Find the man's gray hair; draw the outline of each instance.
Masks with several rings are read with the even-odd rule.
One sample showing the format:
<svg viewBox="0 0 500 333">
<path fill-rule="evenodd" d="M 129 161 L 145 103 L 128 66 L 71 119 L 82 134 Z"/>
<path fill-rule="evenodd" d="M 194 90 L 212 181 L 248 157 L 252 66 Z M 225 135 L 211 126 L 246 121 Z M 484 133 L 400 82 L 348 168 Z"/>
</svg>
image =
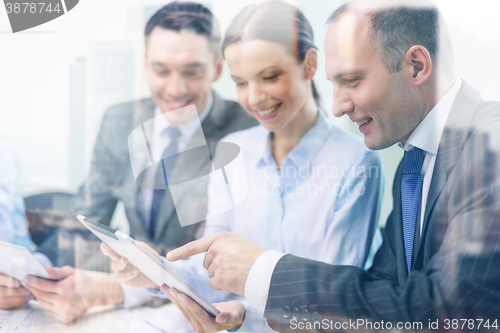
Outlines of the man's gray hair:
<svg viewBox="0 0 500 333">
<path fill-rule="evenodd" d="M 371 25 L 370 36 L 371 40 L 380 53 L 382 60 L 390 73 L 401 71 L 401 63 L 406 52 L 414 45 L 421 45 L 427 49 L 433 61 L 445 73 L 452 73 L 454 66 L 451 41 L 445 24 L 438 9 L 433 5 L 413 6 L 403 3 L 378 7 L 370 6 L 363 6 L 353 1 L 340 7 L 332 13 L 327 22 L 329 24 L 335 22 L 343 14 L 349 11 L 357 11 L 365 12 L 370 18 Z"/>
</svg>

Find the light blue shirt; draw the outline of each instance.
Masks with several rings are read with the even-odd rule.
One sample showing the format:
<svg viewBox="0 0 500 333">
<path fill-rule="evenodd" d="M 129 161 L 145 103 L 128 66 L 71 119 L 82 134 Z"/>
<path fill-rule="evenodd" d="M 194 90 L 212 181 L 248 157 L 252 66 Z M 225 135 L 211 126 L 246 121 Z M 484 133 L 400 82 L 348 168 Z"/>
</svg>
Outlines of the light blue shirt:
<svg viewBox="0 0 500 333">
<path fill-rule="evenodd" d="M 34 245 L 28 232 L 24 202 L 18 188 L 18 181 L 16 161 L 12 150 L 9 144 L 4 140 L 0 138 L 0 241 L 8 242 L 25 247 L 34 251 Z"/>
<path fill-rule="evenodd" d="M 248 194 L 244 201 L 228 212 L 206 220 L 204 236 L 220 231 L 231 231 L 242 235 L 259 245 L 271 249 L 333 264 L 345 264 L 363 267 L 368 256 L 377 225 L 382 194 L 382 174 L 379 154 L 366 148 L 362 140 L 336 127 L 320 110 L 317 122 L 282 162 L 281 171 L 277 167 L 271 151 L 271 133 L 262 126 L 258 126 L 230 134 L 220 141 L 239 144 L 246 169 L 248 185 Z M 223 296 L 209 287 L 207 273 L 202 264 L 204 253 L 188 260 L 171 263 L 164 260 L 165 264 L 211 302 L 223 300 Z M 247 309 L 243 330 L 261 331 L 269 328 L 262 317 L 263 309 L 252 308 L 244 302 Z M 210 182 L 208 189 L 208 213 L 220 204 L 226 189 L 218 186 L 216 182 Z"/>
<path fill-rule="evenodd" d="M 378 153 L 367 149 L 362 141 L 353 135 L 333 126 L 323 113 L 319 112 L 318 121 L 283 161 L 279 172 L 271 151 L 271 133 L 261 126 L 233 133 L 220 140 L 238 144 L 245 163 L 248 181 L 248 195 L 242 203 L 226 213 L 206 221 L 206 235 L 222 229 L 243 235 L 262 247 L 334 264 L 347 264 L 363 267 L 366 260 L 377 224 L 381 195 L 381 167 Z M 217 188 L 210 183 L 208 191 L 209 199 L 208 210 L 217 205 L 224 188 Z"/>
</svg>

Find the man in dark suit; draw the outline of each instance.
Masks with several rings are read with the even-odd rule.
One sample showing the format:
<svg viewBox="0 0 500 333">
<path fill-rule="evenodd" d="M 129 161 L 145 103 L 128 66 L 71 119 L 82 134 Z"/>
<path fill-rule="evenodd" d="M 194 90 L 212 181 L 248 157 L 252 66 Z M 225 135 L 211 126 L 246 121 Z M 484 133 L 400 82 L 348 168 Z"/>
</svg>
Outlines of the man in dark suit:
<svg viewBox="0 0 500 333">
<path fill-rule="evenodd" d="M 185 226 L 180 223 L 170 191 L 139 187 L 131 164 L 142 162 L 135 159 L 145 155 L 149 158 L 146 148 L 139 152 L 129 136 L 136 128 L 143 128 L 149 141 L 149 148 L 152 155 L 163 156 L 168 149 L 180 151 L 199 146 L 201 141 L 205 143 L 216 142 L 229 133 L 257 125 L 256 121 L 241 108 L 238 103 L 221 99 L 210 87 L 219 77 L 224 63 L 220 53 L 220 37 L 216 21 L 211 12 L 202 5 L 191 2 L 172 2 L 159 10 L 148 22 L 145 31 L 146 48 L 145 61 L 146 71 L 152 96 L 146 99 L 113 106 L 105 112 L 97 138 L 87 181 L 78 197 L 76 212 L 108 225 L 119 201 L 124 205 L 131 235 L 134 239 L 144 241 L 164 255 L 167 251 L 193 240 L 202 223 L 197 223 Z M 34 277 L 24 281 L 47 311 L 63 322 L 69 322 L 83 315 L 90 306 L 125 302 L 125 306 L 133 306 L 148 299 L 148 294 L 138 289 L 141 295 L 131 296 L 133 288 L 122 287 L 109 276 L 97 277 L 75 276 L 78 271 L 68 266 L 50 270 L 54 277 L 63 281 L 48 283 Z M 211 162 L 208 154 L 180 154 L 171 168 L 168 179 L 169 184 L 193 180 L 210 172 Z M 187 205 L 200 216 L 205 216 L 207 208 L 207 180 L 185 192 L 182 204 Z M 173 111 L 194 104 L 199 115 L 189 119 Z M 89 257 L 103 256 L 97 247 Z M 61 291 L 61 285 L 73 286 L 67 291 Z M 146 147 L 143 140 L 139 147 Z"/>
<path fill-rule="evenodd" d="M 397 143 L 406 151 L 396 174 L 393 190 L 393 210 L 383 231 L 384 240 L 369 271 L 350 266 L 334 266 L 266 250 L 237 235 L 222 233 L 198 240 L 168 254 L 167 258 L 172 261 L 207 250 L 205 263 L 213 288 L 244 295 L 251 303 L 265 307 L 265 315 L 271 328 L 280 331 L 331 331 L 351 329 L 458 329 L 498 329 L 500 314 L 500 117 L 500 102 L 483 102 L 479 93 L 467 83 L 454 77 L 451 50 L 444 25 L 436 8 L 403 6 L 368 8 L 347 3 L 332 14 L 325 44 L 327 76 L 334 84 L 333 112 L 335 116 L 348 115 L 364 135 L 366 145 L 372 149 L 382 149 Z M 166 290 L 197 327 L 214 327 L 212 321 L 192 301 Z M 242 315 L 228 312 L 215 319 L 217 323 L 229 323 Z"/>
</svg>

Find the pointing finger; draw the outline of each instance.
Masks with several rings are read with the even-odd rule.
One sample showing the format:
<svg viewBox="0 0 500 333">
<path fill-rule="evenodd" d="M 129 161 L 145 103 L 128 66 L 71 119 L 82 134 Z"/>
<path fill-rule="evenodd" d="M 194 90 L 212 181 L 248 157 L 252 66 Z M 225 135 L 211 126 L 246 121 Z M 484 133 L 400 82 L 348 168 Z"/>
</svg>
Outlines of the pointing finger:
<svg viewBox="0 0 500 333">
<path fill-rule="evenodd" d="M 189 257 L 200 253 L 207 252 L 210 248 L 220 236 L 221 233 L 216 233 L 191 242 L 183 246 L 178 248 L 171 251 L 167 254 L 167 259 L 170 261 L 175 261 Z"/>
</svg>

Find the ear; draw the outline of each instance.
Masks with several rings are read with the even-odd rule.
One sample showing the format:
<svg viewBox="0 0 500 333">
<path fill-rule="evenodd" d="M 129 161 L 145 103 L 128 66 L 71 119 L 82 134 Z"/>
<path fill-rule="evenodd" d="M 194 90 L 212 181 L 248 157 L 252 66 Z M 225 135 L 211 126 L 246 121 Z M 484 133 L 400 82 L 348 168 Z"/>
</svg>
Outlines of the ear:
<svg viewBox="0 0 500 333">
<path fill-rule="evenodd" d="M 406 65 L 407 72 L 411 75 L 411 79 L 415 86 L 419 86 L 428 81 L 431 76 L 433 68 L 432 60 L 430 54 L 426 48 L 420 45 L 414 45 L 405 53 L 403 61 L 403 65 Z"/>
<path fill-rule="evenodd" d="M 313 48 L 309 48 L 306 52 L 304 60 L 305 70 L 305 78 L 308 80 L 314 79 L 313 78 L 316 72 L 318 64 L 317 55 L 317 51 Z"/>
<path fill-rule="evenodd" d="M 221 56 L 220 55 L 215 64 L 215 70 L 213 82 L 217 81 L 219 78 L 222 72 L 224 61 L 223 57 Z"/>
</svg>

